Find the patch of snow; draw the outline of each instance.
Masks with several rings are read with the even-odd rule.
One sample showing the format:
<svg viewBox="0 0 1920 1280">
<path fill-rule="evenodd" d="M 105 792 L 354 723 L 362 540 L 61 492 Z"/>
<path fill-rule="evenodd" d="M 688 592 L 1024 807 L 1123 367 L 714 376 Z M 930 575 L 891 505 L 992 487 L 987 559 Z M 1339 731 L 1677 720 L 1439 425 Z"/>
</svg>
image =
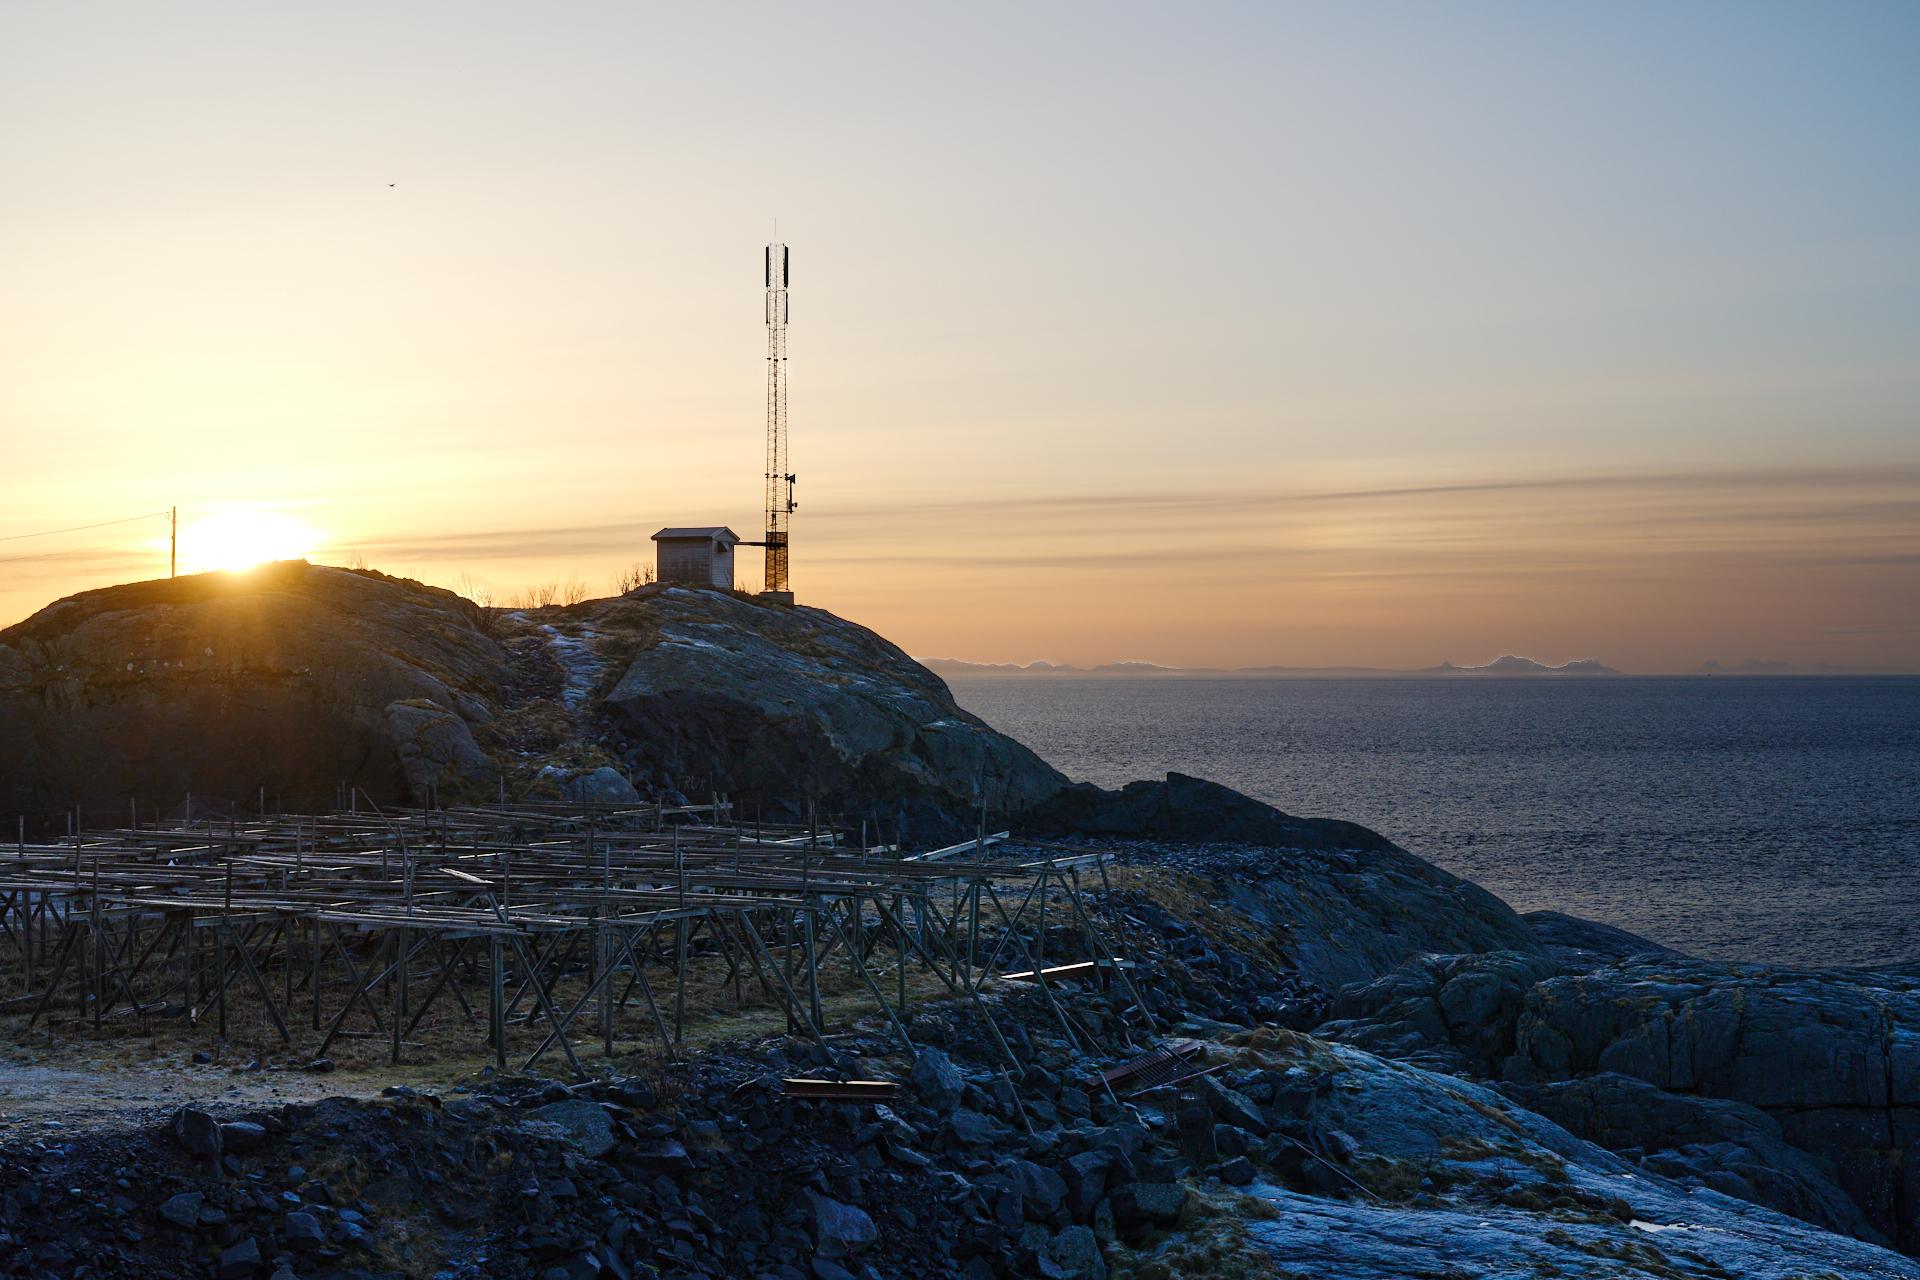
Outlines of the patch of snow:
<svg viewBox="0 0 1920 1280">
<path fill-rule="evenodd" d="M 543 624 L 542 629 L 548 635 L 548 646 L 566 674 L 560 698 L 568 711 L 578 711 L 584 707 L 603 670 L 603 663 L 595 656 L 590 641 L 594 633 L 589 630 L 579 637 L 565 635 L 549 624 Z"/>
</svg>

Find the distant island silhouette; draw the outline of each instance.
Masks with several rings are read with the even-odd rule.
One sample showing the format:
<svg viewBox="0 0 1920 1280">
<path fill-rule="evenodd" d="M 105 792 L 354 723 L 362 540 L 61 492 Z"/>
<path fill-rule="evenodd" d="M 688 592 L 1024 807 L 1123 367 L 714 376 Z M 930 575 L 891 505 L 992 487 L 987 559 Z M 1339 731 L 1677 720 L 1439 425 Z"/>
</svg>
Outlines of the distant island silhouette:
<svg viewBox="0 0 1920 1280">
<path fill-rule="evenodd" d="M 1616 676 L 1625 674 L 1592 658 L 1577 659 L 1555 666 L 1510 653 L 1481 666 L 1459 666 L 1445 660 L 1436 666 L 1410 669 L 1352 666 L 1320 667 L 1264 666 L 1232 668 L 1177 667 L 1136 660 L 1102 664 L 1090 667 L 1036 661 L 1025 664 L 974 662 L 950 658 L 928 657 L 915 659 L 930 669 L 945 675 L 1085 676 L 1133 676 L 1404 677 L 1505 676 Z"/>
</svg>

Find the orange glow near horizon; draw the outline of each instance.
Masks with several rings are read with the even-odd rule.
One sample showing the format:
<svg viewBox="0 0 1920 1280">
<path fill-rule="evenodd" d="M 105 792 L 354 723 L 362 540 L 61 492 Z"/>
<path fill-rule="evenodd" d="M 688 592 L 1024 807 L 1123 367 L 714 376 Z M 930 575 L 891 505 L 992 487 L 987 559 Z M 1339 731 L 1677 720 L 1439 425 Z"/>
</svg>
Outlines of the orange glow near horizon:
<svg viewBox="0 0 1920 1280">
<path fill-rule="evenodd" d="M 301 521 L 277 511 L 247 507 L 232 507 L 215 511 L 182 526 L 179 535 L 179 572 L 184 574 L 218 570 L 244 570 L 269 561 L 310 558 L 323 543 L 323 535 Z"/>
<path fill-rule="evenodd" d="M 924 656 L 1093 664 L 1137 658 L 1186 667 L 1478 664 L 1508 652 L 1657 673 L 1748 660 L 1920 672 L 1920 173 L 1895 163 L 1920 112 L 1920 6 L 1779 7 L 1516 6 L 1461 15 L 1429 5 L 1325 6 L 952 6 L 911 17 L 821 13 L 756 42 L 731 6 L 581 6 L 563 23 L 532 7 L 240 5 L 0 5 L 0 351 L 0 627 L 77 591 L 167 575 L 165 509 L 179 507 L 182 573 L 291 557 L 364 566 L 507 603 L 548 582 L 609 594 L 662 526 L 722 524 L 761 537 L 766 375 L 762 247 L 775 225 L 794 250 L 790 348 L 795 592 Z"/>
</svg>

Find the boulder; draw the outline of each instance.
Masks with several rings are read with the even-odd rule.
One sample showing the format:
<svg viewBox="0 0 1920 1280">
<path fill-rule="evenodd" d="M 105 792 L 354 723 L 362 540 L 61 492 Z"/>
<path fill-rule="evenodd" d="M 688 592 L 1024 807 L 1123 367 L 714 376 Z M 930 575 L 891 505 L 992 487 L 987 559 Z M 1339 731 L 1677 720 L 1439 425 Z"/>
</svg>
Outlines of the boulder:
<svg viewBox="0 0 1920 1280">
<path fill-rule="evenodd" d="M 811 1211 L 811 1226 L 816 1249 L 832 1258 L 842 1257 L 859 1251 L 871 1245 L 878 1237 L 878 1231 L 872 1219 L 864 1210 L 809 1190 L 807 1198 Z"/>
<path fill-rule="evenodd" d="M 172 1121 L 172 1132 L 179 1145 L 190 1154 L 205 1156 L 218 1156 L 224 1150 L 223 1127 L 207 1112 L 191 1107 L 181 1107 L 175 1114 Z"/>
<path fill-rule="evenodd" d="M 189 1231 L 197 1228 L 205 1196 L 198 1192 L 181 1192 L 164 1201 L 156 1211 L 162 1220 L 179 1229 Z"/>
<path fill-rule="evenodd" d="M 318 1249 L 326 1243 L 326 1237 L 318 1219 L 313 1213 L 305 1211 L 289 1212 L 282 1220 L 281 1231 L 283 1239 L 293 1248 L 304 1251 Z"/>
<path fill-rule="evenodd" d="M 384 710 L 410 797 L 419 803 L 471 793 L 482 794 L 497 780 L 498 770 L 491 758 L 479 747 L 467 722 L 452 711 L 426 698 L 390 702 Z"/>
<path fill-rule="evenodd" d="M 597 1159 L 613 1149 L 615 1142 L 611 1119 L 600 1104 L 585 1098 L 573 1098 L 546 1104 L 535 1109 L 532 1114 L 536 1119 L 559 1126 L 568 1141 L 590 1159 Z"/>
<path fill-rule="evenodd" d="M 1048 1256 L 1064 1275 L 1072 1280 L 1105 1280 L 1107 1271 L 1097 1238 L 1091 1228 L 1081 1225 L 1067 1227 L 1054 1235 L 1047 1245 Z"/>
<path fill-rule="evenodd" d="M 917 1054 L 909 1076 L 909 1082 L 922 1101 L 941 1114 L 953 1111 L 962 1098 L 966 1081 L 945 1053 L 937 1049 L 923 1048 Z"/>
<path fill-rule="evenodd" d="M 1135 1182 L 1117 1188 L 1111 1198 L 1116 1220 L 1121 1226 L 1146 1229 L 1168 1226 L 1177 1221 L 1180 1211 L 1184 1207 L 1188 1194 L 1185 1188 L 1174 1182 Z"/>
<path fill-rule="evenodd" d="M 1170 771 L 1163 781 L 1137 781 L 1115 792 L 1080 783 L 1059 790 L 1030 820 L 1035 829 L 1066 833 L 1193 843 L 1225 843 L 1293 849 L 1387 850 L 1394 847 L 1377 833 L 1351 822 L 1295 817 L 1217 783 Z"/>
<path fill-rule="evenodd" d="M 257 1243 L 253 1236 L 248 1236 L 219 1253 L 216 1267 L 217 1280 L 251 1280 L 261 1266 L 262 1257 Z"/>
<path fill-rule="evenodd" d="M 1116 1158 L 1112 1152 L 1103 1150 L 1087 1150 L 1069 1158 L 1060 1169 L 1067 1191 L 1065 1206 L 1069 1214 L 1077 1221 L 1088 1221 L 1105 1193 L 1110 1170 L 1114 1167 Z"/>
</svg>

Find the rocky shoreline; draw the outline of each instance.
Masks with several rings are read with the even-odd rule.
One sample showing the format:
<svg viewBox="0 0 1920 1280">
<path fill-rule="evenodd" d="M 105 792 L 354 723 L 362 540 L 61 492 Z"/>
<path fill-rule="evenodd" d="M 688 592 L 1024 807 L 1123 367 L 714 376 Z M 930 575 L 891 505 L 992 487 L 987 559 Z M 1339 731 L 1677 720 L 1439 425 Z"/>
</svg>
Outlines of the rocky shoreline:
<svg viewBox="0 0 1920 1280">
<path fill-rule="evenodd" d="M 0 1120 L 0 1275 L 308 1280 L 746 1276 L 786 1280 L 1241 1276 L 1503 1280 L 1509 1277 L 1919 1277 L 1920 974 L 1710 965 L 1600 925 L 1508 906 L 1357 825 L 1288 814 L 1179 774 L 1112 792 L 1077 786 L 955 706 L 941 681 L 869 632 L 815 610 L 783 611 L 723 593 L 659 587 L 567 609 L 492 613 L 418 583 L 295 565 L 226 593 L 196 579 L 88 593 L 0 634 L 0 791 L 11 804 L 122 806 L 132 787 L 264 803 L 270 785 L 423 804 L 463 794 L 650 796 L 722 790 L 774 811 L 919 847 L 995 820 L 1015 829 L 1008 857 L 1103 856 L 1084 898 L 1123 947 L 1158 1038 L 1123 1043 L 1129 994 L 1076 989 L 1070 1031 L 1032 986 L 1003 981 L 988 991 L 1022 1066 L 1010 1072 L 966 1001 L 927 1001 L 904 1029 L 858 1019 L 820 1044 L 723 1024 L 679 1061 L 632 1053 L 576 1084 L 466 1066 L 378 1081 L 264 1056 L 248 1065 L 290 1085 L 274 1105 L 223 1093 L 217 1072 L 192 1100 Z M 792 1096 L 793 1078 L 897 1081 L 893 1096 L 855 1101 Z M 78 1073 L 121 1071 L 99 1037 L 67 1041 Z M 1127 1075 L 1127 1060 L 1157 1047 L 1178 1062 L 1168 1085 Z M 47 1030 L 13 1026 L 18 1052 L 47 1049 Z"/>
</svg>

